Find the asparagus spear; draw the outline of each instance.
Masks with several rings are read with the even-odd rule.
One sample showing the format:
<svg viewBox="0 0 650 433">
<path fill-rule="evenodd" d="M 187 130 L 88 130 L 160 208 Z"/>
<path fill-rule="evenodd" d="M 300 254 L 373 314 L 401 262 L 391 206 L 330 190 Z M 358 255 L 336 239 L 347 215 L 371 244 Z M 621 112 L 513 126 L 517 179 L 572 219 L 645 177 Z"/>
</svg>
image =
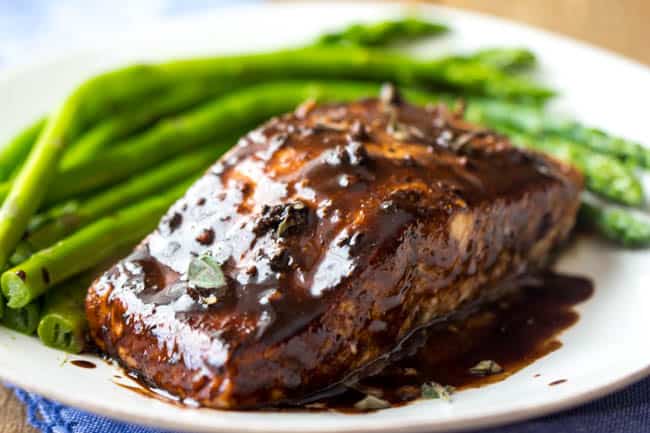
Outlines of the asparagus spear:
<svg viewBox="0 0 650 433">
<path fill-rule="evenodd" d="M 136 65 L 100 75 L 87 81 L 75 90 L 58 108 L 50 118 L 33 147 L 26 162 L 17 175 L 9 190 L 0 210 L 0 267 L 4 267 L 9 256 L 19 240 L 29 220 L 39 207 L 55 173 L 52 168 L 57 166 L 63 152 L 74 139 L 78 138 L 83 129 L 112 111 L 121 103 L 141 100 L 144 96 L 168 86 L 170 82 L 165 73 L 158 68 L 145 65 Z"/>
<path fill-rule="evenodd" d="M 410 41 L 429 36 L 433 36 L 445 33 L 449 30 L 448 27 L 442 24 L 425 21 L 412 17 L 407 17 L 399 19 L 382 21 L 371 23 L 361 23 L 353 24 L 340 31 L 323 34 L 316 41 L 316 45 L 332 45 L 345 44 L 376 47 L 388 45 L 395 42 L 404 40 Z"/>
<path fill-rule="evenodd" d="M 575 166 L 582 172 L 585 177 L 586 185 L 589 190 L 612 201 L 631 206 L 639 206 L 645 201 L 641 182 L 627 166 L 616 159 L 590 151 L 582 146 L 571 142 L 556 138 L 537 137 L 519 133 L 498 125 L 489 125 L 496 129 L 506 133 L 514 144 L 535 149 L 542 152 L 550 154 Z"/>
<path fill-rule="evenodd" d="M 38 325 L 40 317 L 40 301 L 37 300 L 17 309 L 7 308 L 5 311 L 1 321 L 3 325 L 18 332 L 28 335 L 33 335 Z"/>
<path fill-rule="evenodd" d="M 471 62 L 459 62 L 455 55 L 435 60 L 423 60 L 388 52 L 350 47 L 309 47 L 275 52 L 225 57 L 203 58 L 175 61 L 158 65 L 161 70 L 178 80 L 207 79 L 221 82 L 237 80 L 241 83 L 257 82 L 262 75 L 266 80 L 294 78 L 299 79 L 358 79 L 382 81 L 393 81 L 399 84 L 429 87 L 440 86 L 465 92 L 509 99 L 544 100 L 552 96 L 553 92 L 521 77 L 514 77 L 483 63 Z"/>
<path fill-rule="evenodd" d="M 46 293 L 42 300 L 41 316 L 38 325 L 37 334 L 45 345 L 72 353 L 78 353 L 82 351 L 86 341 L 85 334 L 87 323 L 84 306 L 87 289 L 95 278 L 100 275 L 117 260 L 127 254 L 141 239 L 132 239 L 117 247 L 113 256 L 101 262 L 87 271 L 73 278 L 69 279 Z"/>
<path fill-rule="evenodd" d="M 78 115 L 67 125 L 73 136 L 78 137 L 82 131 L 115 114 L 134 106 L 142 106 L 151 97 L 162 91 L 169 89 L 172 82 L 169 77 L 154 65 L 142 64 L 135 64 L 100 74 L 87 80 L 73 93 L 82 96 L 78 102 L 79 106 Z"/>
<path fill-rule="evenodd" d="M 209 78 L 209 84 L 231 83 L 252 84 L 265 80 L 292 78 L 310 79 L 315 78 L 357 78 L 393 81 L 406 85 L 415 84 L 430 86 L 440 85 L 468 92 L 475 92 L 497 97 L 545 100 L 554 93 L 522 78 L 512 77 L 486 64 L 459 64 L 456 56 L 432 60 L 420 60 L 410 57 L 354 47 L 320 46 L 300 49 L 290 49 L 267 53 L 189 59 L 157 64 L 143 64 L 130 66 L 100 75 L 90 80 L 82 86 L 88 89 L 82 108 L 82 115 L 76 120 L 73 130 L 79 132 L 81 126 L 91 125 L 126 106 L 138 105 L 153 93 L 202 78 Z"/>
<path fill-rule="evenodd" d="M 171 204 L 182 195 L 190 183 L 185 182 L 164 193 L 123 209 L 112 215 L 107 216 L 87 226 L 52 246 L 33 255 L 25 262 L 4 272 L 1 277 L 2 289 L 10 308 L 21 308 L 49 290 L 52 286 L 93 267 L 102 261 L 113 256 L 118 248 L 125 243 L 135 241 L 143 237 L 156 226 L 158 220 Z"/>
<path fill-rule="evenodd" d="M 4 267 L 10 254 L 22 235 L 28 221 L 39 207 L 55 172 L 52 168 L 57 166 L 63 151 L 79 134 L 90 118 L 104 114 L 107 109 L 112 107 L 113 98 L 127 95 L 132 98 L 168 83 L 159 71 L 146 66 L 134 66 L 98 76 L 88 81 L 74 91 L 60 106 L 50 118 L 33 147 L 24 165 L 20 170 L 11 186 L 0 210 L 0 267 Z"/>
<path fill-rule="evenodd" d="M 650 218 L 620 207 L 604 205 L 591 201 L 583 200 L 579 216 L 579 221 L 584 224 L 593 228 L 601 235 L 606 238 L 630 248 L 635 248 L 646 247 L 650 245 Z"/>
<path fill-rule="evenodd" d="M 412 41 L 426 37 L 440 35 L 448 32 L 449 28 L 443 24 L 430 22 L 411 17 L 401 19 L 381 21 L 372 23 L 361 23 L 353 24 L 337 32 L 326 33 L 317 38 L 315 45 L 350 45 L 362 47 L 383 47 L 399 41 Z M 533 66 L 537 60 L 530 50 L 519 48 L 509 49 L 497 48 L 481 50 L 469 56 L 450 56 L 462 61 L 469 61 L 487 64 L 501 70 L 517 70 Z"/>
<path fill-rule="evenodd" d="M 503 101 L 485 100 L 476 100 L 474 105 L 479 106 L 487 122 L 503 124 L 520 131 L 535 134 L 559 137 L 582 145 L 591 149 L 596 152 L 616 157 L 633 163 L 644 168 L 650 168 L 650 150 L 639 143 L 619 137 L 612 136 L 603 131 L 597 129 L 586 127 L 572 120 L 568 120 L 561 117 L 546 113 L 538 108 L 511 104 Z"/>
<path fill-rule="evenodd" d="M 87 321 L 84 310 L 84 302 L 88 287 L 92 280 L 92 276 L 86 273 L 63 284 L 47 293 L 44 298 L 41 318 L 38 324 L 37 333 L 42 342 L 47 346 L 73 353 L 79 353 L 83 349 L 85 341 L 85 330 L 87 326 Z"/>
<path fill-rule="evenodd" d="M 144 198 L 176 183 L 196 177 L 212 162 L 219 156 L 218 150 L 210 146 L 165 163 L 141 175 L 110 188 L 84 200 L 70 202 L 46 212 L 44 219 L 50 221 L 28 233 L 18 246 L 11 259 L 11 264 L 17 264 L 27 259 L 33 252 L 46 248 L 75 230 L 113 211 L 140 199 Z"/>
<path fill-rule="evenodd" d="M 120 146 L 109 151 L 104 155 L 62 171 L 54 180 L 45 200 L 45 204 L 55 205 L 84 193 L 103 187 L 107 187 L 137 174 L 183 151 L 190 151 L 208 140 L 198 139 L 199 134 L 209 138 L 213 133 L 208 130 L 199 131 L 194 137 L 185 136 L 187 140 L 183 139 L 181 128 L 175 128 L 173 122 L 163 123 L 153 129 L 125 142 Z M 230 147 L 234 140 L 229 139 L 217 142 L 214 146 L 215 159 L 222 153 Z M 4 198 L 12 185 L 8 181 L 0 185 L 0 199 Z"/>
<path fill-rule="evenodd" d="M 493 48 L 479 51 L 466 57 L 467 60 L 480 63 L 484 63 L 501 70 L 508 71 L 517 71 L 535 66 L 536 58 L 534 54 L 529 50 L 521 48 Z"/>
<path fill-rule="evenodd" d="M 548 122 L 545 126 L 544 133 L 551 134 L 571 140 L 584 145 L 597 152 L 614 156 L 643 168 L 650 169 L 650 150 L 639 143 L 623 138 L 611 136 L 602 130 L 585 127 L 575 122 L 568 122 L 561 124 L 557 122 Z"/>
<path fill-rule="evenodd" d="M 83 92 L 77 91 L 58 109 L 50 120 L 31 151 L 29 157 L 13 183 L 7 197 L 0 209 L 0 267 L 4 267 L 10 254 L 20 239 L 28 221 L 38 208 L 46 192 L 46 188 L 55 170 L 51 169 L 57 165 L 62 150 L 71 139 L 72 130 L 68 126 L 74 123 L 74 119 L 79 113 L 80 103 Z"/>
<path fill-rule="evenodd" d="M 67 168 L 88 160 L 95 156 L 109 144 L 117 140 L 124 138 L 166 116 L 173 115 L 192 107 L 216 94 L 225 93 L 226 85 L 208 85 L 202 82 L 191 82 L 173 89 L 158 97 L 154 97 L 144 106 L 139 105 L 127 110 L 100 123 L 85 133 L 73 143 L 64 156 L 61 163 L 62 168 Z M 233 87 L 229 82 L 228 87 Z"/>
<path fill-rule="evenodd" d="M 39 135 L 43 130 L 46 120 L 45 118 L 41 118 L 23 130 L 10 141 L 3 146 L 0 150 L 0 182 L 8 179 L 26 158 Z"/>
<path fill-rule="evenodd" d="M 141 105 L 144 100 L 154 94 L 197 79 L 208 77 L 213 85 L 223 83 L 254 84 L 264 79 L 303 78 L 360 78 L 393 81 L 403 84 L 441 85 L 498 97 L 544 100 L 554 93 L 524 79 L 511 77 L 488 65 L 472 64 L 459 66 L 456 55 L 429 61 L 353 47 L 337 47 L 320 46 L 301 49 L 290 49 L 267 53 L 201 58 L 175 61 L 159 64 L 137 64 L 99 75 L 83 84 L 85 96 L 79 115 L 69 126 L 73 134 L 78 134 L 85 127 L 92 125 L 125 107 Z"/>
<path fill-rule="evenodd" d="M 407 17 L 395 20 L 389 20 L 370 23 L 358 23 L 350 25 L 342 30 L 323 34 L 316 39 L 315 45 L 349 45 L 363 47 L 383 47 L 398 42 L 405 41 L 409 42 L 428 37 L 446 34 L 450 30 L 446 25 L 422 20 L 412 17 Z M 487 64 L 502 70 L 516 70 L 526 68 L 534 65 L 536 60 L 533 53 L 525 49 L 510 49 L 495 48 L 482 50 L 468 56 L 452 56 L 464 61 L 474 61 Z"/>
</svg>

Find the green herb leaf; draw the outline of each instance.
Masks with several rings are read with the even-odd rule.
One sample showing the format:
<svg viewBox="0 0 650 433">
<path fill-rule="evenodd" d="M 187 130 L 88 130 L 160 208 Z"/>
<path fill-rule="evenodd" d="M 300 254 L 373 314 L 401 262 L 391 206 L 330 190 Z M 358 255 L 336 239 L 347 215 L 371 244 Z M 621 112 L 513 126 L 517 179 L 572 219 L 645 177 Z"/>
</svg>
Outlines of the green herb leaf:
<svg viewBox="0 0 650 433">
<path fill-rule="evenodd" d="M 279 237 L 283 237 L 291 230 L 305 224 L 307 220 L 304 210 L 306 209 L 304 203 L 298 201 L 290 204 L 285 208 L 283 218 L 280 222 L 277 228 L 276 235 Z"/>
<path fill-rule="evenodd" d="M 422 398 L 429 399 L 441 399 L 445 401 L 451 401 L 451 394 L 454 392 L 455 388 L 451 386 L 444 386 L 438 383 L 434 382 L 430 382 L 428 383 L 424 383 L 421 387 L 421 394 Z"/>
<path fill-rule="evenodd" d="M 497 374 L 503 371 L 503 368 L 499 364 L 492 360 L 482 360 L 476 365 L 469 369 L 470 374 L 477 376 L 484 376 L 488 375 Z"/>
<path fill-rule="evenodd" d="M 209 289 L 213 289 L 225 286 L 226 282 L 225 278 L 218 262 L 211 255 L 204 254 L 191 260 L 188 270 L 188 282 L 194 286 Z"/>
</svg>

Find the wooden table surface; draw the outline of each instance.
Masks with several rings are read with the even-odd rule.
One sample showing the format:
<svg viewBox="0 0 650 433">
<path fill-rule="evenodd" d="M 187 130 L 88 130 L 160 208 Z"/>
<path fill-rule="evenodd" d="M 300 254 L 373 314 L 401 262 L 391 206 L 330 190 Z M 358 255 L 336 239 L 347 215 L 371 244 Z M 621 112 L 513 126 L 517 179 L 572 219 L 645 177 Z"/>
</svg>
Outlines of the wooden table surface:
<svg viewBox="0 0 650 433">
<path fill-rule="evenodd" d="M 512 19 L 568 35 L 613 50 L 650 66 L 650 24 L 650 1 L 644 0 L 466 0 L 433 0 L 432 3 L 478 11 Z M 20 402 L 5 388 L 0 385 L 0 433 L 36 433 L 35 429 L 26 424 L 24 409 Z"/>
<path fill-rule="evenodd" d="M 431 3 L 477 11 L 515 20 L 573 37 L 611 50 L 643 63 L 650 65 L 650 2 L 645 0 L 481 0 L 432 0 Z"/>
</svg>

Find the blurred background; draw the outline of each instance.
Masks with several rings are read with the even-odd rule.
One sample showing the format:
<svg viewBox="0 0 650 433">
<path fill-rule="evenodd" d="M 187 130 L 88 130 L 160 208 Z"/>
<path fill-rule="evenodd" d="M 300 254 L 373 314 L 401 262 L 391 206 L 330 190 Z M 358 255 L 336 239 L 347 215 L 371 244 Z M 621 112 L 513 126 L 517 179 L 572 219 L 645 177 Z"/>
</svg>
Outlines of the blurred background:
<svg viewBox="0 0 650 433">
<path fill-rule="evenodd" d="M 20 61 L 32 53 L 42 53 L 64 50 L 106 39 L 113 33 L 125 31 L 131 28 L 168 17 L 189 14 L 209 8 L 232 4 L 255 3 L 263 0 L 140 0 L 118 1 L 92 0 L 0 0 L 0 66 Z M 530 24 L 577 38 L 604 47 L 641 62 L 650 65 L 650 24 L 650 1 L 646 0 L 433 0 L 426 2 L 487 13 Z M 417 2 L 400 2 L 411 5 Z"/>
</svg>

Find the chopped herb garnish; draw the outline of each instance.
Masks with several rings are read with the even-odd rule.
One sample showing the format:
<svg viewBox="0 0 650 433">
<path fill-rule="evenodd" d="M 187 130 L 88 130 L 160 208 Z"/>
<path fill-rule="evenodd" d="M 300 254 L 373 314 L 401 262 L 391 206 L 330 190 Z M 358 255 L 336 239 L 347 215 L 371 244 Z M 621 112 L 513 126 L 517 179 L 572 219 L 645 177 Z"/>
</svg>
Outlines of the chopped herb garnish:
<svg viewBox="0 0 650 433">
<path fill-rule="evenodd" d="M 219 264 L 212 256 L 205 254 L 201 255 L 201 256 L 193 258 L 190 263 L 188 269 L 188 281 L 192 286 L 209 289 L 214 289 L 226 286 L 226 280 Z"/>
<path fill-rule="evenodd" d="M 369 411 L 385 409 L 391 406 L 389 402 L 380 398 L 376 397 L 372 395 L 367 395 L 366 397 L 354 404 L 354 407 L 359 410 L 365 411 Z"/>
<path fill-rule="evenodd" d="M 477 376 L 484 376 L 501 373 L 503 369 L 499 364 L 492 360 L 482 360 L 473 367 L 469 369 L 470 374 Z"/>
<path fill-rule="evenodd" d="M 304 203 L 298 201 L 288 205 L 285 209 L 281 220 L 277 228 L 276 235 L 279 237 L 283 237 L 284 235 L 289 233 L 290 229 L 297 228 L 306 223 L 306 215 Z"/>
<path fill-rule="evenodd" d="M 428 383 L 424 383 L 421 387 L 421 394 L 422 398 L 429 399 L 440 399 L 446 401 L 451 401 L 451 395 L 455 390 L 455 388 L 451 386 L 444 386 L 435 382 L 430 382 Z"/>
</svg>

